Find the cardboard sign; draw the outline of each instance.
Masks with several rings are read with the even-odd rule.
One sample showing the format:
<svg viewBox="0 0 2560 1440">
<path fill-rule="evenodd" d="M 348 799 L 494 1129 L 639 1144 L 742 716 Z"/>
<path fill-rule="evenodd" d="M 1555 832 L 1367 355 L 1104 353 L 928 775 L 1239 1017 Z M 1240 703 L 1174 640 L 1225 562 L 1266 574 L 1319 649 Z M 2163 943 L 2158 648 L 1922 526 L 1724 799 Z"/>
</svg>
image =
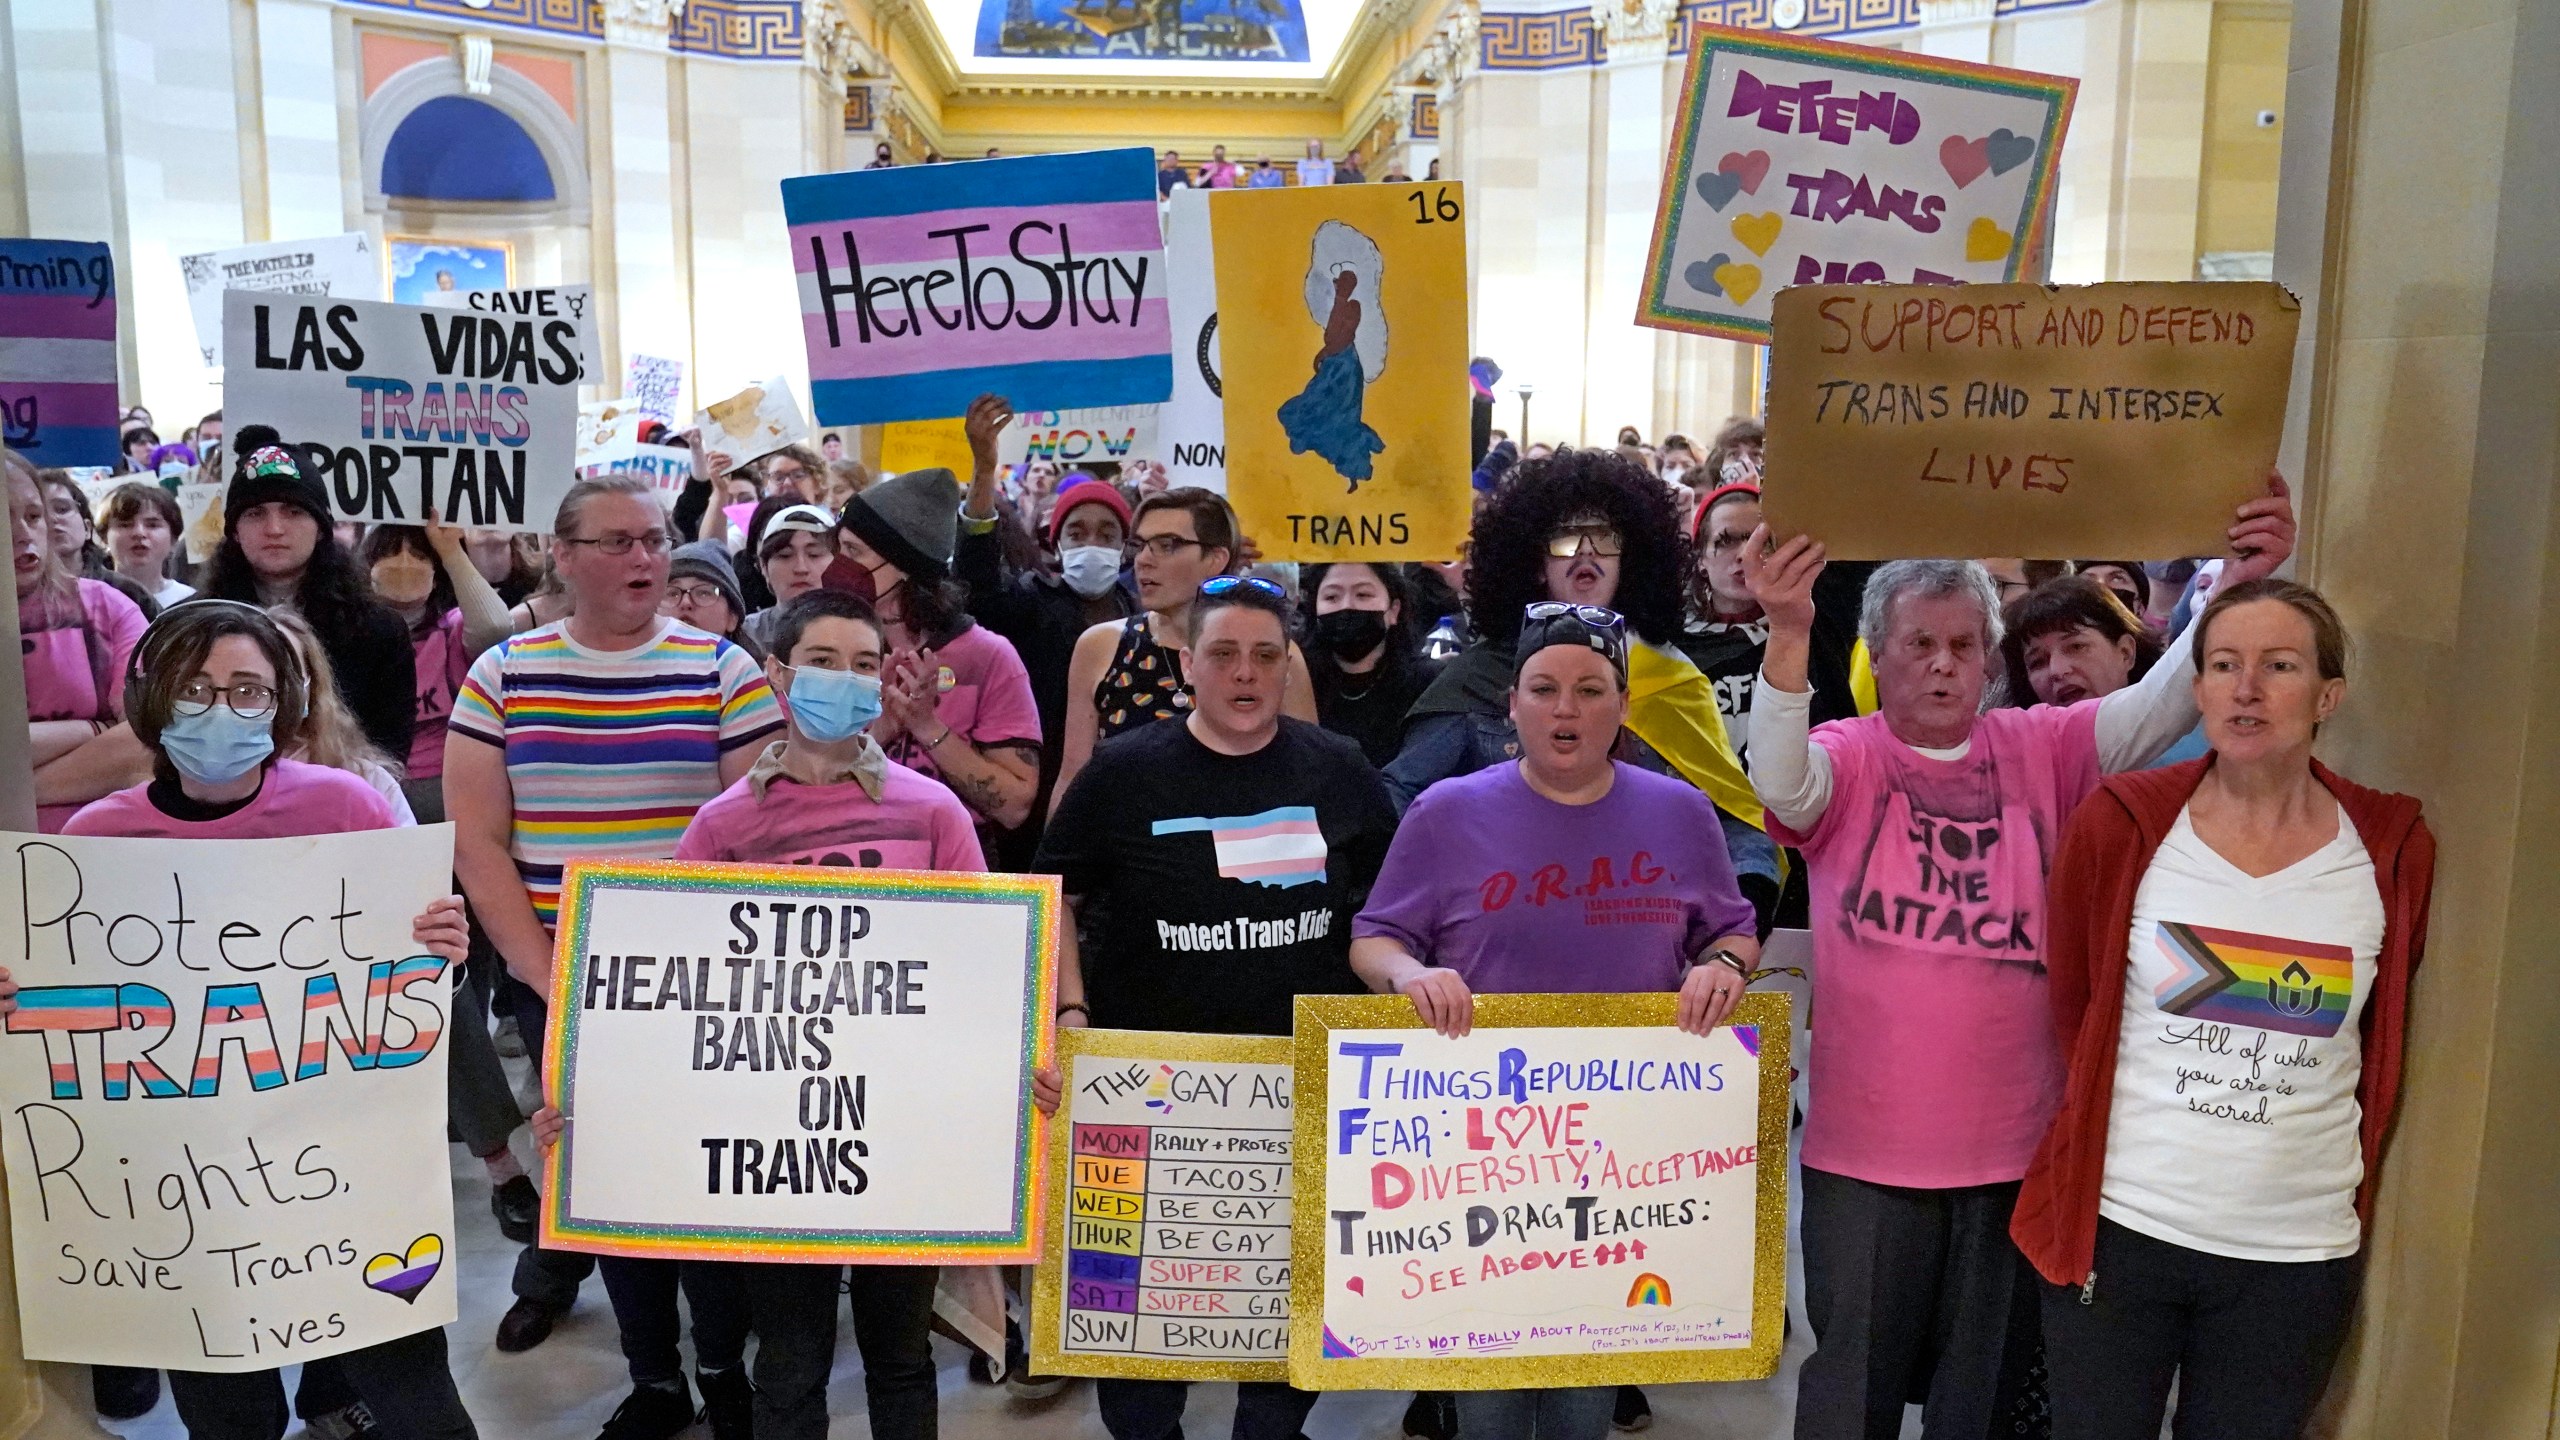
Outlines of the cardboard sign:
<svg viewBox="0 0 2560 1440">
<path fill-rule="evenodd" d="M 1068 1100 L 1051 1140 L 1052 1201 L 1033 1305 L 1032 1366 L 1039 1373 L 1151 1379 L 1280 1381 L 1287 1379 L 1292 1226 L 1292 1042 L 1285 1038 L 1065 1029 L 1059 1033 Z"/>
<path fill-rule="evenodd" d="M 1479 995 L 1470 1036 L 1452 1041 L 1423 1028 L 1403 997 L 1302 997 L 1296 1002 L 1297 1150 L 1303 1205 L 1296 1231 L 1290 1383 L 1304 1389 L 1481 1389 L 1767 1378 L 1782 1347 L 1789 1033 L 1783 996 L 1746 995 L 1730 1023 L 1701 1039 L 1674 1028 L 1676 996 L 1660 995 Z"/>
<path fill-rule="evenodd" d="M 1010 467 L 1032 459 L 1047 460 L 1063 470 L 1094 463 L 1120 463 L 1140 459 L 1161 460 L 1159 419 L 1162 406 L 1145 405 L 1079 410 L 1044 410 L 1021 413 L 998 436 L 999 463 Z"/>
<path fill-rule="evenodd" d="M 682 361 L 634 353 L 627 362 L 624 392 L 644 413 L 672 425 L 680 412 L 678 406 L 684 368 Z"/>
<path fill-rule="evenodd" d="M 219 482 L 185 484 L 178 488 L 176 495 L 180 508 L 187 563 L 201 564 L 219 550 L 224 537 L 223 510 L 228 485 Z"/>
<path fill-rule="evenodd" d="M 419 524 L 430 506 L 450 525 L 547 534 L 573 477 L 583 334 L 593 317 L 509 315 L 334 298 L 308 299 L 233 291 L 224 296 L 225 409 L 233 427 L 260 420 L 309 453 L 322 473 L 336 515 L 365 522 Z"/>
<path fill-rule="evenodd" d="M 504 290 L 469 290 L 460 292 L 461 308 L 502 318 L 567 319 L 577 322 L 582 380 L 601 374 L 596 352 L 598 324 L 591 315 L 591 286 L 576 285 Z"/>
<path fill-rule="evenodd" d="M 2131 282 L 2080 286 L 1827 286 L 1790 289 L 1778 299 L 1769 374 L 1764 507 L 1773 534 L 1812 533 L 1841 559 L 1985 555 L 2157 559 L 2222 553 L 2235 506 L 2263 494 L 2280 440 L 2300 303 L 2273 282 Z"/>
<path fill-rule="evenodd" d="M 31 239 L 0 239 L 0 439 L 38 467 L 112 466 L 120 462 L 115 274 L 108 245 Z"/>
<path fill-rule="evenodd" d="M 633 455 L 639 448 L 638 430 L 647 416 L 627 398 L 583 402 L 579 407 L 576 442 L 576 463 L 581 472 L 593 470 Z"/>
<path fill-rule="evenodd" d="M 451 825 L 285 839 L 207 841 L 8 835 L 8 881 L 0 886 L 0 958 L 21 988 L 0 1040 L 0 1082 L 12 1098 L 0 1142 L 6 1165 L 22 1339 L 29 1358 L 214 1372 L 258 1371 L 346 1352 L 451 1322 L 457 1315 L 450 1163 L 446 1149 L 448 964 L 411 940 L 412 919 L 450 888 Z"/>
<path fill-rule="evenodd" d="M 1160 453 L 1152 456 L 1166 465 L 1170 484 L 1226 492 L 1225 438 L 1215 265 L 1209 214 L 1210 190 L 1185 187 L 1174 191 L 1168 200 L 1166 230 L 1170 309 L 1174 343 L 1173 393 L 1159 414 Z"/>
<path fill-rule="evenodd" d="M 545 1247 L 645 1257 L 954 1264 L 1029 1263 L 1036 1255 L 1045 1120 L 1031 1104 L 1030 1071 L 1049 1056 L 1059 897 L 1055 877 L 869 869 L 833 854 L 806 865 L 772 867 L 648 862 L 571 863 L 564 880 L 548 1054 L 550 1090 L 571 1120 L 551 1160 L 541 1231 Z M 902 842 L 880 838 L 892 866 Z"/>
<path fill-rule="evenodd" d="M 1471 521 L 1465 231 L 1461 185 L 1432 183 L 1212 192 L 1210 200 L 1222 351 L 1223 416 L 1230 502 L 1268 561 L 1449 560 L 1458 555 Z"/>
<path fill-rule="evenodd" d="M 778 376 L 761 385 L 753 385 L 698 412 L 693 420 L 707 464 L 717 457 L 728 462 L 717 473 L 734 470 L 787 445 L 805 443 L 811 434 L 785 378 Z"/>
<path fill-rule="evenodd" d="M 1757 31 L 1695 26 L 1636 323 L 1765 344 L 1769 340 L 1772 298 L 1785 286 L 1824 283 L 1982 283 L 2037 278 L 2024 267 L 2045 245 L 2050 195 L 2077 84 L 2073 79 Z"/>
<path fill-rule="evenodd" d="M 203 363 L 209 366 L 220 364 L 222 353 L 222 296 L 233 289 L 268 294 L 345 297 L 370 300 L 383 298 L 383 277 L 369 237 L 360 231 L 316 239 L 265 243 L 182 256 L 179 260 Z"/>
<path fill-rule="evenodd" d="M 1171 390 L 1165 268 L 1151 150 L 1132 148 L 803 176 L 781 184 L 803 312 L 815 415 L 829 426 L 959 416 L 980 393 L 1003 394 L 1018 410 L 1162 402 Z"/>
</svg>

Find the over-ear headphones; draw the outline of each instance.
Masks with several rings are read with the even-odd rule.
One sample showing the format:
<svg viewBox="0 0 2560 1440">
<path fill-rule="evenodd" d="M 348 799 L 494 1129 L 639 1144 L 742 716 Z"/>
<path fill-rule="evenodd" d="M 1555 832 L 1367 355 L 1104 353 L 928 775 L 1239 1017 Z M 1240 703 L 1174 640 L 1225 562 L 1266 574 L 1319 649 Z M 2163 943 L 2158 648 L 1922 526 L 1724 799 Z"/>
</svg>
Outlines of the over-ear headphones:
<svg viewBox="0 0 2560 1440">
<path fill-rule="evenodd" d="M 164 609 L 150 624 L 132 651 L 125 678 L 127 694 L 138 693 L 148 672 L 164 662 L 177 637 L 217 610 L 240 621 L 240 631 L 251 636 L 278 666 L 277 717 L 306 717 L 309 711 L 309 671 L 294 640 L 262 608 L 245 602 L 197 595 Z"/>
</svg>

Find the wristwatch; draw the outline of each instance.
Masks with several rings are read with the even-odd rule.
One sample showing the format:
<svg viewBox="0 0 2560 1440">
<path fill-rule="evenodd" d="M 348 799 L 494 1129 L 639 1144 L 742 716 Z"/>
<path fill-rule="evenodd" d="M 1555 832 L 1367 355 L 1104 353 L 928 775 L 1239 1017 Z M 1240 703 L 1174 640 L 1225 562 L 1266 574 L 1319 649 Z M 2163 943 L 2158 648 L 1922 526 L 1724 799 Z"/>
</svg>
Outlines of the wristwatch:
<svg viewBox="0 0 2560 1440">
<path fill-rule="evenodd" d="M 1719 947 L 1709 951 L 1699 959 L 1698 964 L 1720 963 L 1728 967 L 1747 984 L 1751 974 L 1750 966 L 1730 950 Z"/>
</svg>

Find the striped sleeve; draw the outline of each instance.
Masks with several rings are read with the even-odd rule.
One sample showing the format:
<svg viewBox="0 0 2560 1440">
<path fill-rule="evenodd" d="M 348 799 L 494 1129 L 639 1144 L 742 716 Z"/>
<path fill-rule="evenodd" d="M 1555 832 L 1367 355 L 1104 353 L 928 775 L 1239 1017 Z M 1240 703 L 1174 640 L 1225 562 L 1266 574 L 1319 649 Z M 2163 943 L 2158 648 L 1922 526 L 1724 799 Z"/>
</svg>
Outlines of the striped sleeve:
<svg viewBox="0 0 2560 1440">
<path fill-rule="evenodd" d="M 749 744 L 761 744 L 783 727 L 781 708 L 760 666 L 743 649 L 724 640 L 718 643 L 718 662 L 722 694 L 718 747 L 724 754 Z"/>
<path fill-rule="evenodd" d="M 472 663 L 462 686 L 457 690 L 448 721 L 448 728 L 495 747 L 505 747 L 505 661 L 512 648 L 511 639 L 489 648 Z"/>
</svg>

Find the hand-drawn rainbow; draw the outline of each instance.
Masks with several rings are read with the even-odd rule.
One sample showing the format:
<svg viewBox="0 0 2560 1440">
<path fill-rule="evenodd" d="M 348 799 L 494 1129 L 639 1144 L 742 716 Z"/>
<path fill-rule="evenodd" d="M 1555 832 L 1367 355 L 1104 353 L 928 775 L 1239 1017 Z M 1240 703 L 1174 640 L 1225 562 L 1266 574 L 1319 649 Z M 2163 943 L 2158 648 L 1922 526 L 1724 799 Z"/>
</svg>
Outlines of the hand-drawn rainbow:
<svg viewBox="0 0 2560 1440">
<path fill-rule="evenodd" d="M 2337 1034 L 2353 997 L 2353 953 L 2345 947 L 2169 922 L 2156 927 L 2156 944 L 2173 969 L 2155 989 L 2155 1003 L 2165 1012 L 2191 1019 L 2325 1038 Z"/>
<path fill-rule="evenodd" d="M 1672 1293 L 1667 1281 L 1657 1274 L 1646 1272 L 1639 1275 L 1632 1285 L 1625 1303 L 1627 1307 L 1652 1306 L 1668 1308 L 1673 1304 Z"/>
</svg>

